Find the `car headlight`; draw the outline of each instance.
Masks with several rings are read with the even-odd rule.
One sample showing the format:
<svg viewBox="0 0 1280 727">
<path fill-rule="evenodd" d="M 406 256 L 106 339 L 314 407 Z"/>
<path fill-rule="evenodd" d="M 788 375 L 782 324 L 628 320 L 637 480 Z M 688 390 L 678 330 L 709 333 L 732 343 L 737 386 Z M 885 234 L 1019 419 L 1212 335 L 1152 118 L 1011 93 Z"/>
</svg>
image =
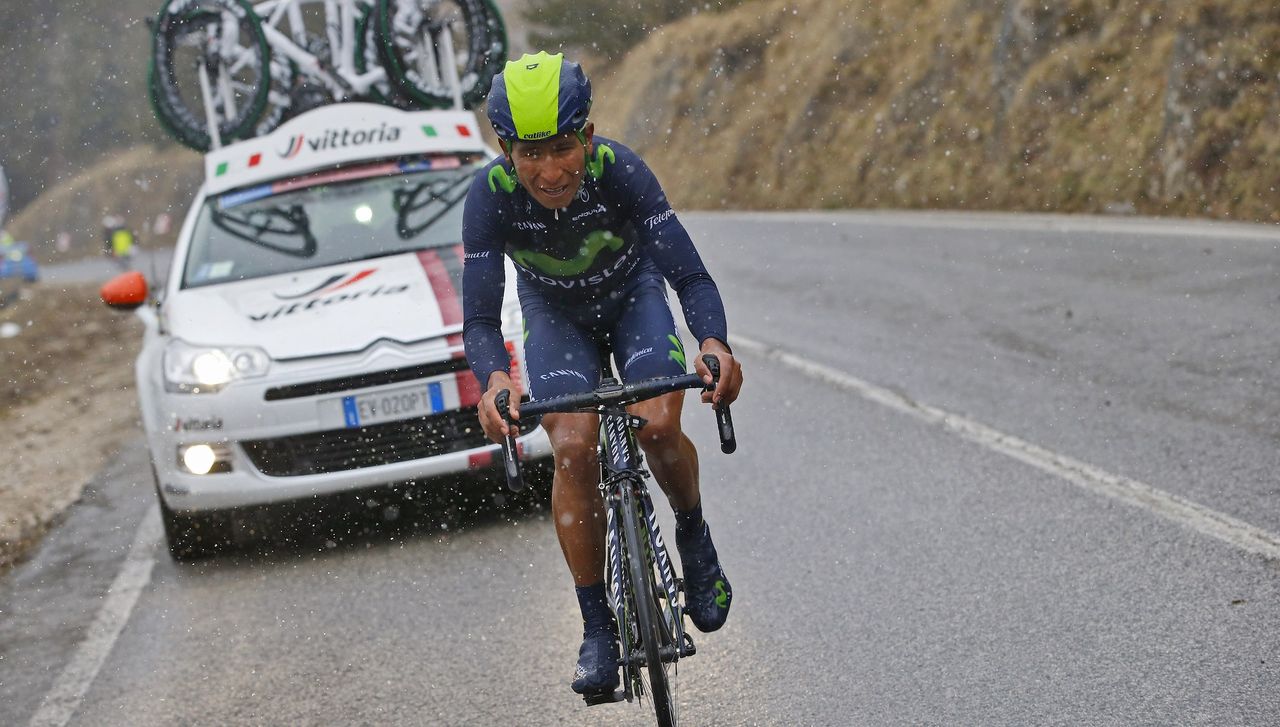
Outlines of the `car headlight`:
<svg viewBox="0 0 1280 727">
<path fill-rule="evenodd" d="M 171 342 L 165 350 L 163 367 L 166 387 L 169 392 L 198 393 L 216 392 L 232 381 L 262 376 L 267 372 L 271 360 L 264 350 L 254 347 L 223 347 L 197 346 L 176 340 Z"/>
</svg>

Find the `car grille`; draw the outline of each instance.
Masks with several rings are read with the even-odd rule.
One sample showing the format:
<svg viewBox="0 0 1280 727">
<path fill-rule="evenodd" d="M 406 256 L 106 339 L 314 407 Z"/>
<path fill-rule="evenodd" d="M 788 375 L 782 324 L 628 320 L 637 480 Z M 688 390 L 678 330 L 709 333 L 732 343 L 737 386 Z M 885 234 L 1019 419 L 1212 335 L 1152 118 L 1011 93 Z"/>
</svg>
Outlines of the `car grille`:
<svg viewBox="0 0 1280 727">
<path fill-rule="evenodd" d="M 475 406 L 429 416 L 361 427 L 241 442 L 255 468 L 267 476 L 284 477 L 338 472 L 418 459 L 479 447 L 490 444 L 478 422 Z M 538 422 L 529 417 L 520 423 L 522 434 L 532 430 Z"/>
<path fill-rule="evenodd" d="M 428 378 L 468 370 L 466 358 L 459 357 L 421 365 L 361 374 L 331 379 L 270 388 L 265 393 L 263 398 L 267 401 L 284 400 L 338 392 Z"/>
</svg>

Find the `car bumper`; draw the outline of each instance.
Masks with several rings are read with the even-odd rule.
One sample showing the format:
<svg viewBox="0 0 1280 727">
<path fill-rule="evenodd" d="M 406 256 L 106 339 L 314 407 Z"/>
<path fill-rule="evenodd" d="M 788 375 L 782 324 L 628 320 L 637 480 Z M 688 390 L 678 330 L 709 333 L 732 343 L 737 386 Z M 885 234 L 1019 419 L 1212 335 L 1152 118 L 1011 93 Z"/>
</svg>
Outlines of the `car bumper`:
<svg viewBox="0 0 1280 727">
<path fill-rule="evenodd" d="M 160 489 L 167 505 L 177 512 L 197 512 L 266 505 L 398 483 L 421 482 L 452 475 L 496 473 L 502 459 L 499 445 L 488 445 L 483 447 L 459 451 L 423 459 L 323 474 L 288 477 L 269 477 L 256 472 L 241 448 L 233 448 L 232 472 L 197 475 L 173 471 L 160 475 Z M 525 461 L 531 461 L 551 456 L 551 447 L 545 431 L 539 427 L 518 440 Z"/>
<path fill-rule="evenodd" d="M 469 370 L 418 376 L 417 371 L 456 359 L 459 352 L 442 341 L 422 347 L 379 346 L 358 356 L 277 365 L 268 377 L 240 381 L 215 393 L 198 394 L 157 391 L 148 400 L 147 430 L 159 490 L 167 506 L 177 512 L 196 512 L 258 506 L 375 487 L 413 482 L 427 484 L 432 478 L 499 471 L 500 447 L 485 440 L 474 410 L 479 391 Z M 431 411 L 379 422 L 351 421 L 352 398 L 424 389 L 430 390 Z M 180 463 L 179 451 L 195 444 L 208 444 L 224 453 L 220 466 L 208 474 L 193 474 Z M 552 449 L 545 431 L 536 426 L 518 439 L 525 460 L 549 457 Z M 512 357 L 518 367 L 524 354 L 513 342 Z M 405 371 L 414 372 L 411 379 L 387 377 Z M 139 387 L 146 385 L 140 369 Z M 362 381 L 349 384 L 354 375 Z"/>
</svg>

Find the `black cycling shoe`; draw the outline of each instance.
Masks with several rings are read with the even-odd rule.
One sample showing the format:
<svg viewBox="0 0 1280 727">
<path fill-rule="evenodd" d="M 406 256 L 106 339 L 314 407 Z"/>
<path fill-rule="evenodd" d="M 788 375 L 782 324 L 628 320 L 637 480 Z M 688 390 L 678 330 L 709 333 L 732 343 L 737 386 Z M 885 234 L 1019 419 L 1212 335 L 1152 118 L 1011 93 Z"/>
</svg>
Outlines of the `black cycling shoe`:
<svg viewBox="0 0 1280 727">
<path fill-rule="evenodd" d="M 702 532 L 686 543 L 677 538 L 677 548 L 681 555 L 686 595 L 686 611 L 694 625 L 704 633 L 719 630 L 726 621 L 732 600 L 732 589 L 719 562 L 716 550 L 710 536 L 709 530 L 704 521 Z"/>
<path fill-rule="evenodd" d="M 619 648 L 616 635 L 609 629 L 601 629 L 585 635 L 579 651 L 579 658 L 575 671 L 575 678 L 571 686 L 574 692 L 587 696 L 612 693 L 619 685 Z"/>
</svg>

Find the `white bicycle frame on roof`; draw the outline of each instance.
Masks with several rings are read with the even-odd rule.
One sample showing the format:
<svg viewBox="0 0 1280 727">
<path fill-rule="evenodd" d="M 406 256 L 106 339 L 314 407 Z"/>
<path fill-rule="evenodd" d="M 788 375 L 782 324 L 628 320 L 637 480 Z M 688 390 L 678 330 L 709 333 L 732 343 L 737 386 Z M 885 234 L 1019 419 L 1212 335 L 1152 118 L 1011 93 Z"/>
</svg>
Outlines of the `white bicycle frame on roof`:
<svg viewBox="0 0 1280 727">
<path fill-rule="evenodd" d="M 323 81 L 337 101 L 348 101 L 367 94 L 374 85 L 388 80 L 387 71 L 379 64 L 364 73 L 356 72 L 356 14 L 362 6 L 372 6 L 375 0 L 267 0 L 252 7 L 272 51 L 281 53 L 295 63 L 302 74 Z M 217 79 L 209 79 L 202 65 L 199 73 L 201 89 L 206 110 L 212 148 L 222 147 L 213 107 L 212 83 L 217 83 L 228 112 L 235 115 L 234 96 L 230 89 L 231 76 L 251 60 L 250 54 L 242 54 L 230 68 L 220 67 Z M 325 30 L 334 61 L 333 68 L 326 68 L 319 58 L 303 48 L 307 42 L 307 30 L 302 5 L 324 3 Z M 436 64 L 434 53 L 423 53 L 418 70 L 426 76 L 440 79 L 451 92 L 454 110 L 463 109 L 461 84 L 457 69 L 452 63 Z M 438 37 L 441 57 L 454 58 L 453 37 L 447 28 Z M 221 57 L 232 57 L 232 32 L 223 32 Z M 278 27 L 287 20 L 288 35 Z M 230 24 L 234 19 L 228 18 L 223 21 Z"/>
<path fill-rule="evenodd" d="M 362 74 L 356 72 L 355 55 L 356 44 L 355 29 L 358 6 L 373 4 L 363 0 L 268 0 L 254 6 L 255 13 L 262 19 L 261 27 L 273 51 L 282 53 L 295 63 L 304 75 L 322 80 L 337 100 L 346 100 L 353 96 L 367 94 L 372 86 L 387 79 L 386 71 L 379 65 Z M 325 31 L 334 62 L 333 69 L 326 68 L 317 57 L 304 49 L 307 42 L 305 20 L 301 5 L 323 3 L 325 18 Z M 288 35 L 278 28 L 284 20 L 288 21 Z"/>
</svg>

